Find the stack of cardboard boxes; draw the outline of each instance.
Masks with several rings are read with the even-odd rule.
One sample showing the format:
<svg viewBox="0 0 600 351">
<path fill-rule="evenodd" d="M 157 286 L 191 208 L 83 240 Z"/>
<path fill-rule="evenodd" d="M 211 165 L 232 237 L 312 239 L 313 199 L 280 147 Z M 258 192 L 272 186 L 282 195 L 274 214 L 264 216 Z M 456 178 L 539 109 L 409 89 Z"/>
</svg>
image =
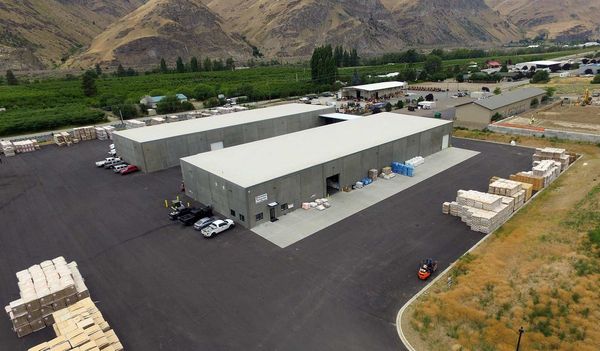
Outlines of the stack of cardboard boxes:
<svg viewBox="0 0 600 351">
<path fill-rule="evenodd" d="M 40 147 L 36 139 L 27 139 L 29 140 L 25 140 L 13 142 L 13 145 L 17 153 L 21 153 L 32 152 L 40 149 Z"/>
<path fill-rule="evenodd" d="M 108 135 L 107 132 L 104 127 L 95 127 L 95 132 L 98 140 L 106 140 L 108 139 Z"/>
<path fill-rule="evenodd" d="M 165 123 L 165 119 L 161 117 L 155 117 L 151 119 L 150 122 L 151 125 L 158 125 L 163 124 Z"/>
<path fill-rule="evenodd" d="M 90 298 L 86 298 L 79 301 L 73 305 L 60 311 L 54 312 L 52 316 L 55 321 L 53 328 L 56 334 L 56 338 L 38 345 L 29 349 L 29 351 L 66 351 L 70 350 L 77 351 L 122 351 L 123 347 L 117 336 Z"/>
<path fill-rule="evenodd" d="M 113 139 L 112 135 L 116 130 L 116 128 L 112 126 L 105 126 L 104 129 L 106 131 L 108 138 L 112 140 Z"/>
<path fill-rule="evenodd" d="M 76 262 L 67 263 L 63 257 L 57 257 L 16 273 L 20 294 L 20 298 L 9 303 L 5 310 L 11 320 L 13 327 L 19 338 L 53 324 L 52 313 L 73 304 L 82 298 L 89 297 L 89 292 L 79 271 Z"/>
<path fill-rule="evenodd" d="M 533 160 L 536 161 L 550 160 L 560 162 L 563 170 L 567 168 L 571 162 L 571 156 L 567 153 L 565 149 L 556 148 L 552 148 L 546 147 L 548 148 L 538 148 L 533 156 Z"/>
<path fill-rule="evenodd" d="M 487 234 L 491 233 L 503 224 L 510 216 L 514 209 L 514 198 L 485 193 L 471 190 L 467 191 L 459 190 L 455 202 L 447 202 L 443 204 L 443 213 L 459 217 L 474 231 L 481 232 Z"/>
<path fill-rule="evenodd" d="M 526 192 L 523 187 L 522 183 L 514 181 L 499 178 L 489 184 L 488 193 L 512 198 L 514 199 L 514 204 L 513 211 L 518 210 L 522 206 L 523 206 L 527 199 Z"/>
</svg>

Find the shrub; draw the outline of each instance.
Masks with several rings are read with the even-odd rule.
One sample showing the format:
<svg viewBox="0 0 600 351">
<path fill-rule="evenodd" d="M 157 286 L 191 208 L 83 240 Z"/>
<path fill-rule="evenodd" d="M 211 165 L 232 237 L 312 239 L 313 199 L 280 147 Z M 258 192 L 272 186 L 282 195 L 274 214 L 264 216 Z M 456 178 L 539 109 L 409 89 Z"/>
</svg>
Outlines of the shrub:
<svg viewBox="0 0 600 351">
<path fill-rule="evenodd" d="M 530 81 L 530 83 L 536 84 L 545 83 L 549 82 L 550 79 L 549 74 L 547 71 L 543 70 L 541 71 L 537 71 L 533 76 Z"/>
<path fill-rule="evenodd" d="M 535 98 L 531 100 L 530 106 L 533 108 L 537 107 L 539 104 L 539 100 L 536 98 Z"/>
<path fill-rule="evenodd" d="M 593 84 L 600 84 L 600 74 L 596 74 L 598 75 L 595 75 L 591 82 Z"/>
<path fill-rule="evenodd" d="M 399 100 L 396 105 L 397 109 L 401 109 L 404 108 L 404 102 L 401 100 Z"/>
<path fill-rule="evenodd" d="M 157 105 L 157 112 L 160 114 L 164 114 L 180 112 L 187 111 L 195 109 L 192 104 L 188 102 L 180 102 L 176 96 L 167 96 L 161 100 Z"/>
<path fill-rule="evenodd" d="M 502 119 L 503 118 L 502 114 L 501 114 L 497 112 L 491 117 L 492 121 L 494 121 L 494 122 Z"/>
<path fill-rule="evenodd" d="M 393 107 L 392 106 L 392 105 L 389 101 L 385 106 L 386 113 L 387 112 L 391 112 Z"/>
<path fill-rule="evenodd" d="M 138 110 L 134 104 L 119 104 L 111 107 L 112 112 L 117 116 L 120 117 L 122 116 L 123 119 L 129 119 L 137 117 L 139 115 L 139 111 Z"/>
</svg>

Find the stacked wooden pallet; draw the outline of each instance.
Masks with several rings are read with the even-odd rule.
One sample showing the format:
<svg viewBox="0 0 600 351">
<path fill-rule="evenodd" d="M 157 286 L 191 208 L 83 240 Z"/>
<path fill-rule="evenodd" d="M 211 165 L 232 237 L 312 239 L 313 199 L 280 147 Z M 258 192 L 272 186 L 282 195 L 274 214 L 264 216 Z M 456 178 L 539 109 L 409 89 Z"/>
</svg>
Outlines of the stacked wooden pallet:
<svg viewBox="0 0 600 351">
<path fill-rule="evenodd" d="M 82 298 L 89 297 L 89 292 L 79 271 L 76 262 L 67 263 L 63 257 L 57 257 L 16 273 L 20 294 L 20 298 L 9 303 L 5 310 L 11 320 L 14 331 L 21 337 L 42 329 L 53 324 L 52 313 L 73 304 Z"/>
<path fill-rule="evenodd" d="M 25 140 L 12 142 L 15 149 L 16 153 L 23 153 L 32 152 L 39 149 L 39 145 L 35 139 L 29 139 Z"/>
<path fill-rule="evenodd" d="M 82 127 L 74 128 L 73 131 L 73 138 L 82 141 L 87 140 L 91 140 L 96 139 L 96 132 L 95 127 L 91 126 L 85 126 L 87 127 Z"/>
<path fill-rule="evenodd" d="M 53 328 L 56 334 L 56 338 L 38 345 L 29 349 L 29 351 L 66 351 L 70 350 L 77 351 L 122 351 L 123 347 L 117 336 L 90 298 L 85 298 L 63 310 L 53 313 L 53 317 L 55 321 Z"/>
<path fill-rule="evenodd" d="M 151 119 L 150 122 L 151 125 L 158 125 L 163 124 L 165 123 L 165 119 L 161 117 L 155 117 Z"/>
<path fill-rule="evenodd" d="M 531 184 L 534 191 L 539 191 L 544 188 L 544 186 L 545 182 L 543 177 L 538 177 L 534 176 L 532 172 L 519 172 L 519 173 L 512 175 L 510 175 L 509 179 L 512 180 Z"/>
<path fill-rule="evenodd" d="M 8 157 L 15 156 L 15 149 L 14 144 L 10 141 L 6 141 L 2 140 L 1 142 L 0 140 L 0 147 L 3 154 Z"/>
<path fill-rule="evenodd" d="M 470 190 L 469 191 L 459 190 L 457 196 L 456 201 L 444 203 L 442 209 L 444 214 L 449 214 L 460 217 L 472 230 L 487 234 L 492 232 L 502 225 L 510 216 L 514 208 L 514 198 L 507 197 Z"/>
<path fill-rule="evenodd" d="M 73 144 L 73 142 L 70 134 L 66 132 L 58 132 L 53 134 L 53 139 L 55 144 L 59 146 L 69 146 Z"/>
<path fill-rule="evenodd" d="M 131 120 L 127 120 L 124 122 L 126 127 L 126 129 L 131 129 L 145 127 L 146 125 L 146 123 L 138 120 L 132 119 Z"/>
<path fill-rule="evenodd" d="M 523 188 L 522 183 L 505 179 L 499 178 L 489 184 L 488 193 L 493 194 L 509 197 L 514 199 L 513 210 L 514 211 L 518 210 L 521 206 L 523 206 L 526 200 L 526 192 Z"/>
<path fill-rule="evenodd" d="M 536 161 L 550 160 L 560 162 L 562 169 L 566 169 L 571 162 L 571 157 L 567 153 L 565 149 L 557 148 L 552 148 L 549 147 L 545 148 L 537 148 L 535 153 L 533 156 L 533 160 Z"/>
<path fill-rule="evenodd" d="M 105 126 L 104 129 L 106 131 L 108 138 L 112 140 L 113 139 L 112 135 L 116 130 L 116 128 L 112 126 Z"/>
<path fill-rule="evenodd" d="M 95 127 L 95 132 L 98 140 L 106 140 L 108 139 L 108 135 L 107 132 L 104 127 Z"/>
</svg>

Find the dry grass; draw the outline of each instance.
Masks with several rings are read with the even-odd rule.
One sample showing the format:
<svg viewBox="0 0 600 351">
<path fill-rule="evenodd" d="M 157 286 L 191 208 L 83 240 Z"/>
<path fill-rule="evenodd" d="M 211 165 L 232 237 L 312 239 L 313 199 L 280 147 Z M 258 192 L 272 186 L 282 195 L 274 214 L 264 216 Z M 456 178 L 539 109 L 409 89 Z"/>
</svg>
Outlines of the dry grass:
<svg viewBox="0 0 600 351">
<path fill-rule="evenodd" d="M 566 77 L 564 78 L 556 77 L 552 78 L 550 82 L 546 84 L 537 84 L 531 85 L 537 87 L 544 89 L 547 87 L 555 87 L 557 95 L 582 95 L 587 88 L 591 91 L 600 87 L 591 83 L 592 77 Z"/>
<path fill-rule="evenodd" d="M 434 350 L 514 350 L 520 325 L 526 329 L 521 350 L 597 350 L 600 343 L 600 249 L 588 239 L 588 231 L 600 227 L 600 148 L 596 146 L 520 137 L 519 143 L 534 146 L 557 146 L 585 154 L 582 160 L 575 165 L 562 177 L 505 225 L 472 254 L 462 258 L 459 263 L 450 273 L 453 277 L 453 285 L 448 289 L 445 278 L 416 302 L 405 316 L 412 329 L 408 334 L 421 349 Z M 505 142 L 510 140 L 510 136 L 457 131 L 458 135 Z M 593 237 L 600 240 L 600 233 Z"/>
</svg>

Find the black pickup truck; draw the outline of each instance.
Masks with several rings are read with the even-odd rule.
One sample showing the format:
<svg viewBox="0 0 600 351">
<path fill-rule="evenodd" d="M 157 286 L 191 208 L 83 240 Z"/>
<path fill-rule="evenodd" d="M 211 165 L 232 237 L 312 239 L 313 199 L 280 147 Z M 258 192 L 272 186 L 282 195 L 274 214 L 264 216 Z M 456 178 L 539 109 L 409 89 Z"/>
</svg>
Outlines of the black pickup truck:
<svg viewBox="0 0 600 351">
<path fill-rule="evenodd" d="M 193 208 L 187 213 L 179 216 L 179 220 L 186 226 L 192 225 L 201 218 L 208 217 L 213 215 L 212 207 L 208 206 L 198 208 Z"/>
</svg>

